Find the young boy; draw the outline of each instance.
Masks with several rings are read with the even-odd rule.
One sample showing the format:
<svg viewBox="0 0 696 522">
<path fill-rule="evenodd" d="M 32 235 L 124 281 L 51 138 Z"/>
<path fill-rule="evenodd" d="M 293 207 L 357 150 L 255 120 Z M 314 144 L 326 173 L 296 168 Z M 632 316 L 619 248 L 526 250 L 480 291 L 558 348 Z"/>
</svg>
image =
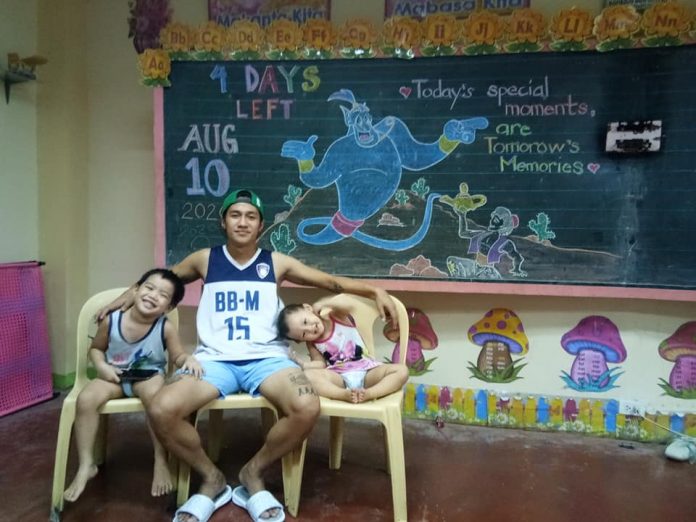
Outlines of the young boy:
<svg viewBox="0 0 696 522">
<path fill-rule="evenodd" d="M 174 364 L 197 378 L 201 378 L 201 367 L 195 357 L 184 352 L 175 327 L 166 320 L 165 314 L 174 308 L 183 298 L 185 289 L 181 279 L 170 270 L 157 268 L 145 273 L 137 283 L 134 305 L 125 312 L 115 311 L 99 325 L 88 354 L 97 372 L 97 376 L 78 395 L 75 428 L 75 432 L 79 461 L 79 467 L 74 479 L 64 493 L 65 500 L 73 502 L 82 494 L 87 482 L 97 474 L 98 470 L 94 462 L 94 448 L 99 422 L 99 410 L 108 400 L 135 396 L 140 397 L 146 408 L 155 394 L 163 385 L 166 362 L 165 350 L 169 351 L 169 358 Z M 166 452 L 150 429 L 154 447 L 154 473 L 151 491 L 152 496 L 160 496 L 172 491 L 172 481 L 168 469 Z"/>
<path fill-rule="evenodd" d="M 399 364 L 385 364 L 375 361 L 363 352 L 364 343 L 351 317 L 352 312 L 350 302 L 341 296 L 337 296 L 320 300 L 313 305 L 305 304 L 296 304 L 285 307 L 279 315 L 277 325 L 279 336 L 297 342 L 306 342 L 311 361 L 300 364 L 318 394 L 328 398 L 358 403 L 379 398 L 401 389 L 409 377 L 406 365 Z"/>
</svg>

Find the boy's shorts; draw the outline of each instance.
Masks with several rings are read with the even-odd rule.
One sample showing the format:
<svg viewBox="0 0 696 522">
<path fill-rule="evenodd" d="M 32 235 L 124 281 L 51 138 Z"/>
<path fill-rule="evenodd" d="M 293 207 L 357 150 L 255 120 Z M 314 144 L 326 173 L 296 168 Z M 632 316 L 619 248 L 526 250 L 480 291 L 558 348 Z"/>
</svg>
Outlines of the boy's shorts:
<svg viewBox="0 0 696 522">
<path fill-rule="evenodd" d="M 288 368 L 300 368 L 297 364 L 287 357 L 274 357 L 270 358 L 238 361 L 219 361 L 203 360 L 199 361 L 204 371 L 202 380 L 210 383 L 218 389 L 221 397 L 243 391 L 255 396 L 260 395 L 258 389 L 265 379 L 278 371 Z M 176 373 L 183 373 L 179 369 Z"/>
<path fill-rule="evenodd" d="M 134 395 L 134 391 L 132 387 L 132 382 L 128 381 L 123 381 L 125 382 L 121 382 L 121 387 L 125 397 L 128 398 L 132 398 L 136 395 Z"/>
<path fill-rule="evenodd" d="M 120 384 L 125 397 L 128 398 L 132 398 L 136 396 L 133 388 L 133 384 L 137 382 L 143 382 L 139 380 L 134 381 L 123 379 Z M 164 375 L 164 370 L 158 369 L 159 370 L 157 374 Z M 149 369 L 151 368 L 146 368 Z"/>
</svg>

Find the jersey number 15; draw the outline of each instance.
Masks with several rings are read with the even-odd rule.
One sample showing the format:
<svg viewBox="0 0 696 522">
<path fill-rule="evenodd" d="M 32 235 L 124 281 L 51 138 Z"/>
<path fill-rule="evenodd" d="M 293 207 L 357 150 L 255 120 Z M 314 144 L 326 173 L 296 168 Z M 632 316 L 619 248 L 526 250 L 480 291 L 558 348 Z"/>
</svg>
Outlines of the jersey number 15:
<svg viewBox="0 0 696 522">
<path fill-rule="evenodd" d="M 249 319 L 245 316 L 232 316 L 225 320 L 228 327 L 228 340 L 250 340 L 250 328 L 248 324 Z"/>
</svg>

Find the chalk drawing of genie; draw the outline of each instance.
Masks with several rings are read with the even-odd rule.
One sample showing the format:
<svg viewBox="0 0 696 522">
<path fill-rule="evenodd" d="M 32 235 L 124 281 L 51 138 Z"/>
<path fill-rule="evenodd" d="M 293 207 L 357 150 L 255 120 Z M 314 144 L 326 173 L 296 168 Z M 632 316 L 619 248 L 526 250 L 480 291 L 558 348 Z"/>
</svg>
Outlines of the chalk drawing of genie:
<svg viewBox="0 0 696 522">
<path fill-rule="evenodd" d="M 336 185 L 339 207 L 333 216 L 304 219 L 298 224 L 297 233 L 300 240 L 312 245 L 326 245 L 351 237 L 373 247 L 394 251 L 403 251 L 420 243 L 429 229 L 433 204 L 441 195 L 433 192 L 428 196 L 423 221 L 418 230 L 410 238 L 394 240 L 375 237 L 361 232 L 359 228 L 392 198 L 399 186 L 403 170 L 422 171 L 442 161 L 461 143 L 470 144 L 474 142 L 477 130 L 488 128 L 488 120 L 484 117 L 447 121 L 439 139 L 432 143 L 423 143 L 414 139 L 405 123 L 397 117 L 389 116 L 374 124 L 367 104 L 357 102 L 351 90 L 342 89 L 330 95 L 327 101 L 347 102 L 350 106 L 340 105 L 348 132 L 329 146 L 320 164 L 316 167 L 314 159 L 316 153 L 313 146 L 318 137 L 312 134 L 307 141 L 288 140 L 282 145 L 281 157 L 297 159 L 299 168 L 300 180 L 307 186 L 313 188 L 326 188 L 332 184 Z M 306 229 L 317 225 L 324 226 L 318 231 L 310 234 Z"/>
</svg>

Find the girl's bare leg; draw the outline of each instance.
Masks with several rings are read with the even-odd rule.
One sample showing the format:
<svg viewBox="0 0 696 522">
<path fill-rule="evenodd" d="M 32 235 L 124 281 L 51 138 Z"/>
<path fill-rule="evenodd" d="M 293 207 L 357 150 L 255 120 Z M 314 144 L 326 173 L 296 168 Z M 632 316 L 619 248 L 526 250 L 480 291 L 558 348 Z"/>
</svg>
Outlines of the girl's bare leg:
<svg viewBox="0 0 696 522">
<path fill-rule="evenodd" d="M 351 390 L 347 389 L 343 380 L 340 375 L 330 370 L 324 369 L 307 369 L 305 373 L 317 394 L 320 396 L 332 399 L 352 402 L 352 397 Z"/>
<path fill-rule="evenodd" d="M 365 389 L 362 395 L 360 402 L 376 399 L 392 393 L 402 388 L 408 379 L 408 369 L 405 365 L 399 364 L 384 364 L 368 371 L 365 377 Z"/>
</svg>

